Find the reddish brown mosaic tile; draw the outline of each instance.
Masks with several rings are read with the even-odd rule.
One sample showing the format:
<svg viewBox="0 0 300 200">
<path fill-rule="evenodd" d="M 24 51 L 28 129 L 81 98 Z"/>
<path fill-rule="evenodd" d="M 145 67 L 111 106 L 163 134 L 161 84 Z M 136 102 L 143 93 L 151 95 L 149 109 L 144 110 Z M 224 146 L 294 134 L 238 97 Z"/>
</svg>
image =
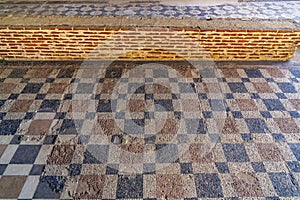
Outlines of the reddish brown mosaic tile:
<svg viewBox="0 0 300 200">
<path fill-rule="evenodd" d="M 252 83 L 254 87 L 258 93 L 273 93 L 273 91 L 269 85 L 268 83 L 258 83 L 254 82 Z"/>
<path fill-rule="evenodd" d="M 241 111 L 254 111 L 258 110 L 258 109 L 254 100 L 250 99 L 236 99 L 236 101 Z"/>
<path fill-rule="evenodd" d="M 103 175 L 81 175 L 79 179 L 74 197 L 76 199 L 102 199 L 103 187 L 104 187 L 105 179 Z"/>
<path fill-rule="evenodd" d="M 13 89 L 16 89 L 14 88 L 18 85 L 11 83 L 0 83 L 0 94 L 8 94 L 12 93 Z"/>
<path fill-rule="evenodd" d="M 239 134 L 239 130 L 237 126 L 236 121 L 235 122 L 234 118 L 227 117 L 225 120 L 224 125 L 222 130 L 222 134 Z"/>
<path fill-rule="evenodd" d="M 33 100 L 16 100 L 10 108 L 9 112 L 10 111 L 11 112 L 27 112 L 32 104 L 33 102 Z"/>
<path fill-rule="evenodd" d="M 275 119 L 274 120 L 277 124 L 282 132 L 285 133 L 300 133 L 300 129 L 293 119 L 279 118 Z"/>
<path fill-rule="evenodd" d="M 63 94 L 65 91 L 68 85 L 69 84 L 63 83 L 52 83 L 50 86 L 50 87 L 47 93 L 52 94 Z"/>
<path fill-rule="evenodd" d="M 191 161 L 194 162 L 199 162 L 208 163 L 213 162 L 214 158 L 213 152 L 205 152 L 204 149 L 204 144 L 196 143 L 194 143 L 189 146 L 189 152 L 191 157 Z"/>
<path fill-rule="evenodd" d="M 271 77 L 278 78 L 283 78 L 286 76 L 278 69 L 267 69 L 267 71 L 270 75 Z"/>
<path fill-rule="evenodd" d="M 128 103 L 128 107 L 130 112 L 145 112 L 145 102 L 144 100 L 140 100 L 130 99 Z"/>
<path fill-rule="evenodd" d="M 3 199 L 9 199 L 11 198 L 18 199 L 18 197 L 26 180 L 27 177 L 25 176 L 2 176 L 0 179 L 0 198 Z"/>
<path fill-rule="evenodd" d="M 179 199 L 183 198 L 183 185 L 182 180 L 180 175 L 176 174 L 166 174 L 162 175 L 156 175 L 157 189 L 156 188 L 158 198 L 167 199 L 173 198 L 175 199 Z"/>
<path fill-rule="evenodd" d="M 300 99 L 292 99 L 288 100 L 290 101 L 295 109 L 299 111 L 300 109 Z"/>
<path fill-rule="evenodd" d="M 240 77 L 236 69 L 222 69 L 222 74 L 223 74 L 225 78 L 239 78 Z"/>
<path fill-rule="evenodd" d="M 257 150 L 261 157 L 263 161 L 279 161 L 283 160 L 283 158 L 279 148 L 274 144 L 270 143 L 258 143 L 257 145 L 256 143 Z"/>
<path fill-rule="evenodd" d="M 53 120 L 33 120 L 30 125 L 28 130 L 26 134 L 29 135 L 43 135 L 47 134 L 50 128 L 52 121 Z"/>
<path fill-rule="evenodd" d="M 256 176 L 252 173 L 241 172 L 232 175 L 233 185 L 233 186 L 239 197 L 263 197 L 264 195 L 261 188 L 259 181 Z"/>
<path fill-rule="evenodd" d="M 73 145 L 55 145 L 52 150 L 51 154 L 49 155 L 47 160 L 47 164 L 53 164 L 57 165 L 70 164 L 72 160 L 75 149 L 75 146 Z"/>
</svg>

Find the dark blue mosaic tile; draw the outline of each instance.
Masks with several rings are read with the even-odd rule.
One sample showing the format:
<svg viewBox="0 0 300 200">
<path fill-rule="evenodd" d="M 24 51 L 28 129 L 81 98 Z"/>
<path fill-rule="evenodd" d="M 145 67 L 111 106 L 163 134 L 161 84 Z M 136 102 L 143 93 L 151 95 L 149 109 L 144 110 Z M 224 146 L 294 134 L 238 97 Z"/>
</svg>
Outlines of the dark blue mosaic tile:
<svg viewBox="0 0 300 200">
<path fill-rule="evenodd" d="M 232 116 L 235 118 L 243 118 L 242 112 L 238 111 L 232 111 Z"/>
<path fill-rule="evenodd" d="M 250 161 L 246 152 L 245 148 L 243 144 L 231 144 L 227 143 L 229 144 L 222 144 L 222 145 L 224 152 L 226 158 L 228 162 L 248 162 Z"/>
<path fill-rule="evenodd" d="M 263 78 L 263 76 L 260 71 L 259 69 L 245 69 L 245 73 L 247 74 L 247 77 L 252 78 Z"/>
<path fill-rule="evenodd" d="M 266 129 L 267 131 L 267 126 L 264 120 L 256 118 L 247 118 L 249 119 L 245 119 L 247 125 L 249 129 L 250 133 L 265 133 Z"/>
<path fill-rule="evenodd" d="M 21 120 L 2 120 L 0 124 L 0 135 L 14 135 L 17 131 L 21 123 Z"/>
<path fill-rule="evenodd" d="M 27 83 L 31 80 L 28 78 L 21 78 L 23 79 L 19 82 L 22 83 Z"/>
<path fill-rule="evenodd" d="M 270 112 L 266 111 L 260 111 L 261 115 L 265 118 L 272 118 L 272 116 Z"/>
<path fill-rule="evenodd" d="M 251 163 L 254 171 L 257 172 L 266 172 L 266 170 L 264 166 L 263 162 L 253 162 Z"/>
<path fill-rule="evenodd" d="M 286 139 L 283 134 L 272 134 L 273 137 L 276 142 L 286 142 Z"/>
<path fill-rule="evenodd" d="M 188 134 L 206 134 L 206 127 L 203 119 L 185 119 L 186 130 Z"/>
<path fill-rule="evenodd" d="M 7 166 L 7 164 L 0 164 L 0 175 L 4 175 L 3 174 Z"/>
<path fill-rule="evenodd" d="M 280 200 L 280 198 L 278 197 L 266 197 L 266 200 Z"/>
<path fill-rule="evenodd" d="M 45 165 L 37 164 L 39 165 L 33 165 L 33 166 L 29 174 L 30 175 L 42 175 L 43 172 L 45 168 Z"/>
<path fill-rule="evenodd" d="M 284 106 L 281 102 L 280 100 L 276 99 L 264 99 L 262 100 L 263 102 L 266 106 L 269 111 L 284 111 L 286 110 Z"/>
<path fill-rule="evenodd" d="M 144 114 L 144 118 L 147 119 L 154 119 L 154 112 L 145 112 Z"/>
<path fill-rule="evenodd" d="M 46 83 L 52 83 L 56 80 L 53 78 L 46 78 L 45 84 Z"/>
<path fill-rule="evenodd" d="M 249 96 L 251 96 L 251 99 L 260 99 L 260 97 L 258 93 L 253 93 Z"/>
<path fill-rule="evenodd" d="M 0 108 L 5 104 L 6 100 L 0 100 Z"/>
<path fill-rule="evenodd" d="M 213 113 L 210 111 L 203 111 L 202 113 L 204 118 L 206 119 L 207 118 L 213 118 Z"/>
<path fill-rule="evenodd" d="M 43 83 L 28 83 L 23 90 L 22 93 L 24 93 L 37 94 L 39 92 L 43 85 Z"/>
<path fill-rule="evenodd" d="M 172 100 L 165 99 L 157 100 L 155 98 L 154 102 L 155 106 L 155 111 L 162 112 L 168 111 L 172 111 L 174 110 L 173 105 L 173 104 Z"/>
<path fill-rule="evenodd" d="M 120 68 L 108 68 L 106 71 L 105 78 L 121 78 L 122 74 L 122 69 Z"/>
<path fill-rule="evenodd" d="M 24 76 L 28 71 L 28 69 L 15 69 L 9 74 L 8 78 L 23 78 Z"/>
<path fill-rule="evenodd" d="M 225 93 L 225 98 L 228 99 L 234 99 L 234 97 L 232 93 Z"/>
<path fill-rule="evenodd" d="M 197 196 L 200 198 L 218 198 L 223 197 L 223 195 L 220 178 L 219 177 L 217 174 L 213 173 L 211 174 L 195 174 L 195 180 Z"/>
<path fill-rule="evenodd" d="M 10 164 L 33 164 L 40 150 L 41 146 L 42 145 L 20 145 L 16 151 L 13 157 L 10 162 Z"/>
<path fill-rule="evenodd" d="M 296 69 L 290 69 L 290 71 L 295 77 L 296 78 L 300 78 L 300 70 Z"/>
<path fill-rule="evenodd" d="M 248 92 L 244 84 L 242 83 L 228 83 L 229 88 L 230 88 L 233 93 L 246 93 Z"/>
<path fill-rule="evenodd" d="M 11 141 L 10 140 L 10 144 L 20 144 L 22 140 L 24 137 L 24 135 L 14 135 Z"/>
<path fill-rule="evenodd" d="M 83 123 L 83 120 L 76 120 L 68 119 L 64 119 L 60 129 L 60 133 L 63 134 L 76 134 L 80 133 Z"/>
<path fill-rule="evenodd" d="M 291 174 L 281 172 L 279 173 L 269 173 L 269 177 L 272 182 L 274 188 L 277 194 L 282 197 L 293 197 L 300 196 L 300 188 L 295 177 Z"/>
<path fill-rule="evenodd" d="M 149 137 L 145 137 L 144 140 L 145 144 L 155 144 L 156 140 L 156 135 L 149 135 Z"/>
<path fill-rule="evenodd" d="M 251 82 L 249 78 L 241 78 L 241 80 L 243 83 L 247 82 Z"/>
<path fill-rule="evenodd" d="M 19 95 L 20 94 L 12 94 L 7 98 L 10 100 L 14 100 L 18 99 Z"/>
<path fill-rule="evenodd" d="M 287 98 L 284 93 L 275 93 L 278 99 L 287 99 Z"/>
<path fill-rule="evenodd" d="M 299 162 L 300 158 L 300 144 L 294 143 L 290 143 L 289 145 L 291 150 Z"/>
<path fill-rule="evenodd" d="M 57 112 L 55 115 L 54 119 L 64 119 L 65 118 L 67 113 L 63 112 Z"/>
<path fill-rule="evenodd" d="M 282 90 L 283 93 L 297 93 L 297 91 L 293 84 L 286 82 L 283 83 L 282 81 L 281 83 L 277 83 L 278 87 Z"/>
<path fill-rule="evenodd" d="M 3 120 L 7 113 L 0 113 L 0 120 Z"/>
<path fill-rule="evenodd" d="M 192 163 L 180 163 L 181 173 L 184 174 L 192 174 L 193 172 Z"/>
<path fill-rule="evenodd" d="M 226 162 L 217 162 L 215 163 L 219 173 L 229 173 L 229 168 Z"/>
<path fill-rule="evenodd" d="M 82 166 L 81 164 L 70 164 L 69 168 L 68 169 L 69 175 L 72 176 L 80 175 Z"/>
<path fill-rule="evenodd" d="M 91 96 L 91 100 L 99 100 L 101 96 L 101 94 L 92 94 Z"/>
<path fill-rule="evenodd" d="M 289 168 L 292 172 L 300 172 L 300 163 L 297 161 L 288 161 L 286 162 Z"/>
<path fill-rule="evenodd" d="M 203 93 L 199 93 L 199 99 L 208 99 L 207 94 Z"/>
<path fill-rule="evenodd" d="M 58 136 L 56 135 L 47 135 L 44 140 L 43 144 L 54 144 Z"/>
<path fill-rule="evenodd" d="M 300 115 L 298 111 L 289 111 L 290 116 L 293 118 L 300 118 Z"/>
<path fill-rule="evenodd" d="M 98 106 L 97 108 L 97 112 L 112 112 L 116 110 L 115 107 L 116 109 L 116 101 L 114 100 L 99 100 Z"/>
<path fill-rule="evenodd" d="M 74 74 L 75 70 L 76 69 L 61 69 L 59 72 L 58 76 L 56 77 L 59 78 L 72 78 Z"/>
<path fill-rule="evenodd" d="M 35 100 L 41 100 L 45 99 L 46 95 L 47 94 L 37 94 L 35 98 Z"/>
<path fill-rule="evenodd" d="M 244 142 L 249 142 L 253 141 L 253 135 L 251 134 L 241 134 L 241 136 Z"/>
<path fill-rule="evenodd" d="M 114 175 L 118 174 L 119 170 L 118 172 L 118 164 L 109 164 L 108 166 L 107 164 L 106 171 L 106 175 Z"/>
<path fill-rule="evenodd" d="M 109 150 L 109 146 L 107 145 L 88 145 L 84 154 L 84 159 L 83 163 L 86 164 L 96 164 L 107 163 Z"/>
<path fill-rule="evenodd" d="M 59 199 L 61 193 L 60 193 L 63 189 L 65 185 L 65 178 L 61 176 L 42 176 L 40 179 L 39 183 L 35 192 L 34 197 L 36 199 L 51 199 L 51 198 L 55 199 Z"/>
<path fill-rule="evenodd" d="M 71 100 L 73 98 L 73 94 L 65 94 L 64 96 L 64 100 Z"/>
<path fill-rule="evenodd" d="M 129 176 L 123 175 L 119 175 L 118 177 L 117 190 L 116 197 L 119 198 L 142 198 L 143 196 L 143 176 L 141 175 Z"/>
<path fill-rule="evenodd" d="M 44 100 L 41 105 L 39 109 L 39 112 L 56 112 L 59 107 L 60 103 L 60 100 Z"/>
<path fill-rule="evenodd" d="M 35 114 L 34 112 L 27 112 L 24 117 L 25 120 L 29 120 L 34 118 Z"/>
<path fill-rule="evenodd" d="M 272 78 L 266 78 L 264 79 L 268 82 L 274 82 L 274 79 Z"/>
</svg>

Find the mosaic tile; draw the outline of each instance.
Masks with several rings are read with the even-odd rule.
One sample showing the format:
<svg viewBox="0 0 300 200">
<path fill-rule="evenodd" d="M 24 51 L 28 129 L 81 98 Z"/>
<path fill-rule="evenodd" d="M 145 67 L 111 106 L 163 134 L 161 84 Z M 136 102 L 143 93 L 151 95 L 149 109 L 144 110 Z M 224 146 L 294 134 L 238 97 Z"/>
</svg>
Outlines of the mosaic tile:
<svg viewBox="0 0 300 200">
<path fill-rule="evenodd" d="M 177 79 L 168 68 L 148 68 L 137 71 L 118 66 L 99 73 L 92 70 L 94 81 L 86 82 L 88 71 L 83 74 L 72 68 L 43 69 L 47 75 L 40 75 L 36 69 L 30 69 L 10 70 L 0 75 L 5 80 L 0 83 L 0 91 L 7 94 L 7 98 L 0 100 L 1 117 L 0 128 L 0 181 L 19 183 L 14 191 L 0 191 L 1 198 L 38 199 L 62 199 L 85 198 L 108 199 L 150 199 L 165 198 L 186 199 L 209 198 L 223 199 L 254 198 L 276 199 L 284 197 L 297 198 L 300 190 L 298 185 L 300 150 L 297 134 L 300 130 L 297 116 L 299 104 L 297 96 L 290 96 L 297 88 L 290 76 L 299 77 L 298 71 L 289 69 L 257 68 L 243 68 L 201 69 L 198 74 L 187 70 L 183 73 L 186 79 Z M 216 79 L 225 85 L 223 92 L 216 82 L 208 82 L 216 77 L 218 73 L 223 74 Z M 218 91 L 225 98 L 211 99 L 211 93 Z M 7 81 L 21 83 L 21 86 L 7 85 Z M 44 77 L 34 81 L 34 85 L 30 84 L 35 77 Z M 115 95 L 115 87 L 120 87 Z M 11 87 L 10 92 L 4 87 Z M 83 95 L 89 97 L 82 100 Z"/>
</svg>

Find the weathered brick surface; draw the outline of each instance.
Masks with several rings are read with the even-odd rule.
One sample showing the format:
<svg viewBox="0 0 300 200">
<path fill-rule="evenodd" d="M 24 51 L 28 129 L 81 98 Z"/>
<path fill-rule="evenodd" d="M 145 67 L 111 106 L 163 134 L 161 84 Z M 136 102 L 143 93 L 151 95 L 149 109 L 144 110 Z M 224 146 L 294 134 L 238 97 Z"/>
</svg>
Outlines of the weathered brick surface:
<svg viewBox="0 0 300 200">
<path fill-rule="evenodd" d="M 115 59 L 156 60 L 180 60 L 184 59 L 191 60 L 207 59 L 222 60 L 288 60 L 293 56 L 296 46 L 300 46 L 300 31 L 290 30 L 224 30 L 207 30 L 171 28 L 158 27 L 120 28 L 92 28 L 48 27 L 38 28 L 0 27 L 0 55 L 3 60 L 67 60 L 100 59 L 111 60 Z"/>
</svg>

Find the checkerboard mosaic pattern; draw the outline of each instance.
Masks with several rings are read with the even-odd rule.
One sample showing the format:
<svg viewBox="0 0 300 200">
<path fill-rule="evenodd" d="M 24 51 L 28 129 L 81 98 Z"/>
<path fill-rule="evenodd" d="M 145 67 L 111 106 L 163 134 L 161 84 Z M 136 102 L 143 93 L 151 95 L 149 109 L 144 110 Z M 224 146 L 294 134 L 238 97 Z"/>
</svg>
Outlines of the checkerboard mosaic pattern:
<svg viewBox="0 0 300 200">
<path fill-rule="evenodd" d="M 255 19 L 292 19 L 300 23 L 300 16 L 299 12 L 300 4 L 298 1 L 282 0 L 254 1 L 245 1 L 228 1 L 228 3 L 220 2 L 220 5 L 200 6 L 186 4 L 176 5 L 172 5 L 164 4 L 164 1 L 150 2 L 136 1 L 119 3 L 117 4 L 106 2 L 80 3 L 65 2 L 61 3 L 57 2 L 39 2 L 23 3 L 27 1 L 19 3 L 4 3 L 0 4 L 0 13 L 5 15 L 10 14 L 40 15 L 45 16 L 55 15 L 62 16 L 134 16 L 155 17 L 160 16 L 180 18 L 193 17 L 201 19 L 226 18 Z"/>
<path fill-rule="evenodd" d="M 165 69 L 156 62 L 149 67 L 138 64 L 120 63 L 101 70 L 97 67 L 83 68 L 76 66 L 36 66 L 32 67 L 18 66 L 0 68 L 0 199 L 7 199 L 184 199 L 188 200 L 209 198 L 230 200 L 244 198 L 267 199 L 297 199 L 300 195 L 300 144 L 299 140 L 300 126 L 299 114 L 300 104 L 299 92 L 300 70 L 296 68 L 256 67 L 195 67 L 184 64 L 170 63 Z"/>
</svg>

